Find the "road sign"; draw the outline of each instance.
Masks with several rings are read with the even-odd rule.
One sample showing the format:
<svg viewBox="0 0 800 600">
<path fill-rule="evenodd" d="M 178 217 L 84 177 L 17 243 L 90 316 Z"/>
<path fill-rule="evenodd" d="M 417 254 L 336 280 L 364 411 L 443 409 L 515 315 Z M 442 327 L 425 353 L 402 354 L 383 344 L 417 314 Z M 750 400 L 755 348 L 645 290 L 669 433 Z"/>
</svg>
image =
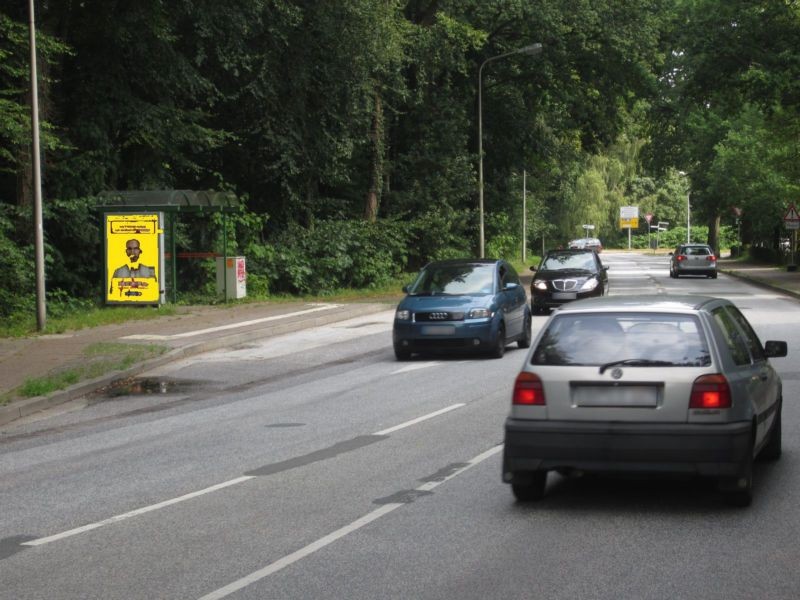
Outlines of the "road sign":
<svg viewBox="0 0 800 600">
<path fill-rule="evenodd" d="M 638 210 L 638 206 L 620 206 L 620 219 L 634 219 L 635 217 L 637 220 L 639 215 Z"/>
<path fill-rule="evenodd" d="M 653 216 L 653 214 L 651 213 L 647 213 L 645 216 L 645 220 L 646 220 L 648 224 L 651 223 Z"/>
<path fill-rule="evenodd" d="M 619 225 L 621 229 L 634 229 L 638 228 L 638 216 L 633 218 L 620 218 L 620 225 Z"/>
<path fill-rule="evenodd" d="M 792 203 L 784 216 L 785 225 L 787 229 L 800 229 L 800 214 Z"/>
</svg>

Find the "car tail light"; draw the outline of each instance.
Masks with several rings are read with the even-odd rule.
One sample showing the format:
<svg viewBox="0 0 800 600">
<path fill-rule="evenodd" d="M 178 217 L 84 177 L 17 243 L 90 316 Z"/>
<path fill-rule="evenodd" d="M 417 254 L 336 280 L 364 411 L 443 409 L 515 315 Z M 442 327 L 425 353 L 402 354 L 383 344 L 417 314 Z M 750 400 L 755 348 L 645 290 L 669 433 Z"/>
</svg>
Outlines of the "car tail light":
<svg viewBox="0 0 800 600">
<path fill-rule="evenodd" d="M 677 261 L 680 262 L 686 260 L 686 256 L 684 255 L 677 255 L 676 258 Z"/>
<path fill-rule="evenodd" d="M 712 262 L 716 262 L 717 258 L 715 255 L 711 255 L 707 257 L 707 260 Z"/>
<path fill-rule="evenodd" d="M 517 405 L 545 405 L 546 403 L 542 383 L 539 377 L 533 373 L 525 372 L 521 372 L 516 379 L 514 388 L 512 404 Z"/>
<path fill-rule="evenodd" d="M 695 380 L 692 388 L 689 408 L 704 409 L 727 408 L 731 407 L 731 396 L 729 384 L 724 376 L 720 374 L 718 374 L 700 376 Z"/>
</svg>

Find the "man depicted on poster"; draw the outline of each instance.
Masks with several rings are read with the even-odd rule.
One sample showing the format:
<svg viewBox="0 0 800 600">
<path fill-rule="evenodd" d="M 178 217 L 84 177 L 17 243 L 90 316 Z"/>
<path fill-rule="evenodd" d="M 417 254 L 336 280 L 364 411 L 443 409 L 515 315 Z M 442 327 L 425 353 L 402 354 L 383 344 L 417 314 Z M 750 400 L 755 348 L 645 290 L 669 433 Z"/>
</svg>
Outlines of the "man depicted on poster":
<svg viewBox="0 0 800 600">
<path fill-rule="evenodd" d="M 122 266 L 116 269 L 113 274 L 113 278 L 155 278 L 156 276 L 154 267 L 141 264 L 139 260 L 142 253 L 139 240 L 135 239 L 131 239 L 126 242 L 126 248 L 125 252 L 128 257 L 129 263 Z"/>
</svg>

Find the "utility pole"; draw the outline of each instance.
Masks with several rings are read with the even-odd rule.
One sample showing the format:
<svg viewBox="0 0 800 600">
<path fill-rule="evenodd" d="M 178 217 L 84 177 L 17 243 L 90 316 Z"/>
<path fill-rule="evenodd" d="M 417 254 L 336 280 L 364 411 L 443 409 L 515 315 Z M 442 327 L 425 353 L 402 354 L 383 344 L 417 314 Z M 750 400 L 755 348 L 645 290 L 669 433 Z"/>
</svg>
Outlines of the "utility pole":
<svg viewBox="0 0 800 600">
<path fill-rule="evenodd" d="M 46 324 L 46 309 L 43 228 L 39 130 L 38 99 L 38 92 L 34 8 L 34 0 L 29 0 L 30 71 L 31 105 L 32 153 L 34 204 L 34 225 L 36 297 L 37 325 L 38 331 L 43 331 Z"/>
</svg>

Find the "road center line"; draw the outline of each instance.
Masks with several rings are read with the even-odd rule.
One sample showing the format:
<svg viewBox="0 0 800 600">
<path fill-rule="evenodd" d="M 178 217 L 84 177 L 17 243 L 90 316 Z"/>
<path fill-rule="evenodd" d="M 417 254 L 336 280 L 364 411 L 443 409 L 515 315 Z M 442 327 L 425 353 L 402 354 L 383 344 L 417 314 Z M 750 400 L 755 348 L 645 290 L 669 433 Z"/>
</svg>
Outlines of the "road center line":
<svg viewBox="0 0 800 600">
<path fill-rule="evenodd" d="M 99 521 L 49 536 L 28 541 L 20 544 L 26 546 L 40 546 L 67 538 L 141 515 L 192 499 L 254 479 L 258 475 L 245 475 L 209 487 L 158 503 L 137 509 Z M 463 404 L 456 404 L 387 429 L 371 435 L 384 436 L 388 434 L 411 426 L 464 406 Z"/>
<path fill-rule="evenodd" d="M 424 421 L 459 408 L 466 405 L 463 403 L 458 403 L 439 410 L 387 429 L 382 430 L 371 435 L 379 436 L 383 436 L 411 426 Z"/>
<path fill-rule="evenodd" d="M 309 309 L 246 321 L 240 322 L 209 328 L 170 335 L 144 334 L 138 334 L 126 336 L 120 339 L 151 340 L 165 340 L 185 338 L 210 333 L 231 329 L 246 327 L 271 321 L 327 310 L 341 306 L 336 304 L 321 304 Z"/>
<path fill-rule="evenodd" d="M 278 571 L 295 563 L 340 539 L 371 523 L 405 505 L 405 503 L 390 503 L 382 506 L 347 525 L 292 553 L 242 578 L 204 596 L 198 600 L 221 600 L 237 591 L 271 575 Z M 477 456 L 471 460 L 465 465 L 439 481 L 428 482 L 416 489 L 416 491 L 430 491 L 477 465 L 501 451 L 504 445 L 500 444 Z"/>
</svg>

